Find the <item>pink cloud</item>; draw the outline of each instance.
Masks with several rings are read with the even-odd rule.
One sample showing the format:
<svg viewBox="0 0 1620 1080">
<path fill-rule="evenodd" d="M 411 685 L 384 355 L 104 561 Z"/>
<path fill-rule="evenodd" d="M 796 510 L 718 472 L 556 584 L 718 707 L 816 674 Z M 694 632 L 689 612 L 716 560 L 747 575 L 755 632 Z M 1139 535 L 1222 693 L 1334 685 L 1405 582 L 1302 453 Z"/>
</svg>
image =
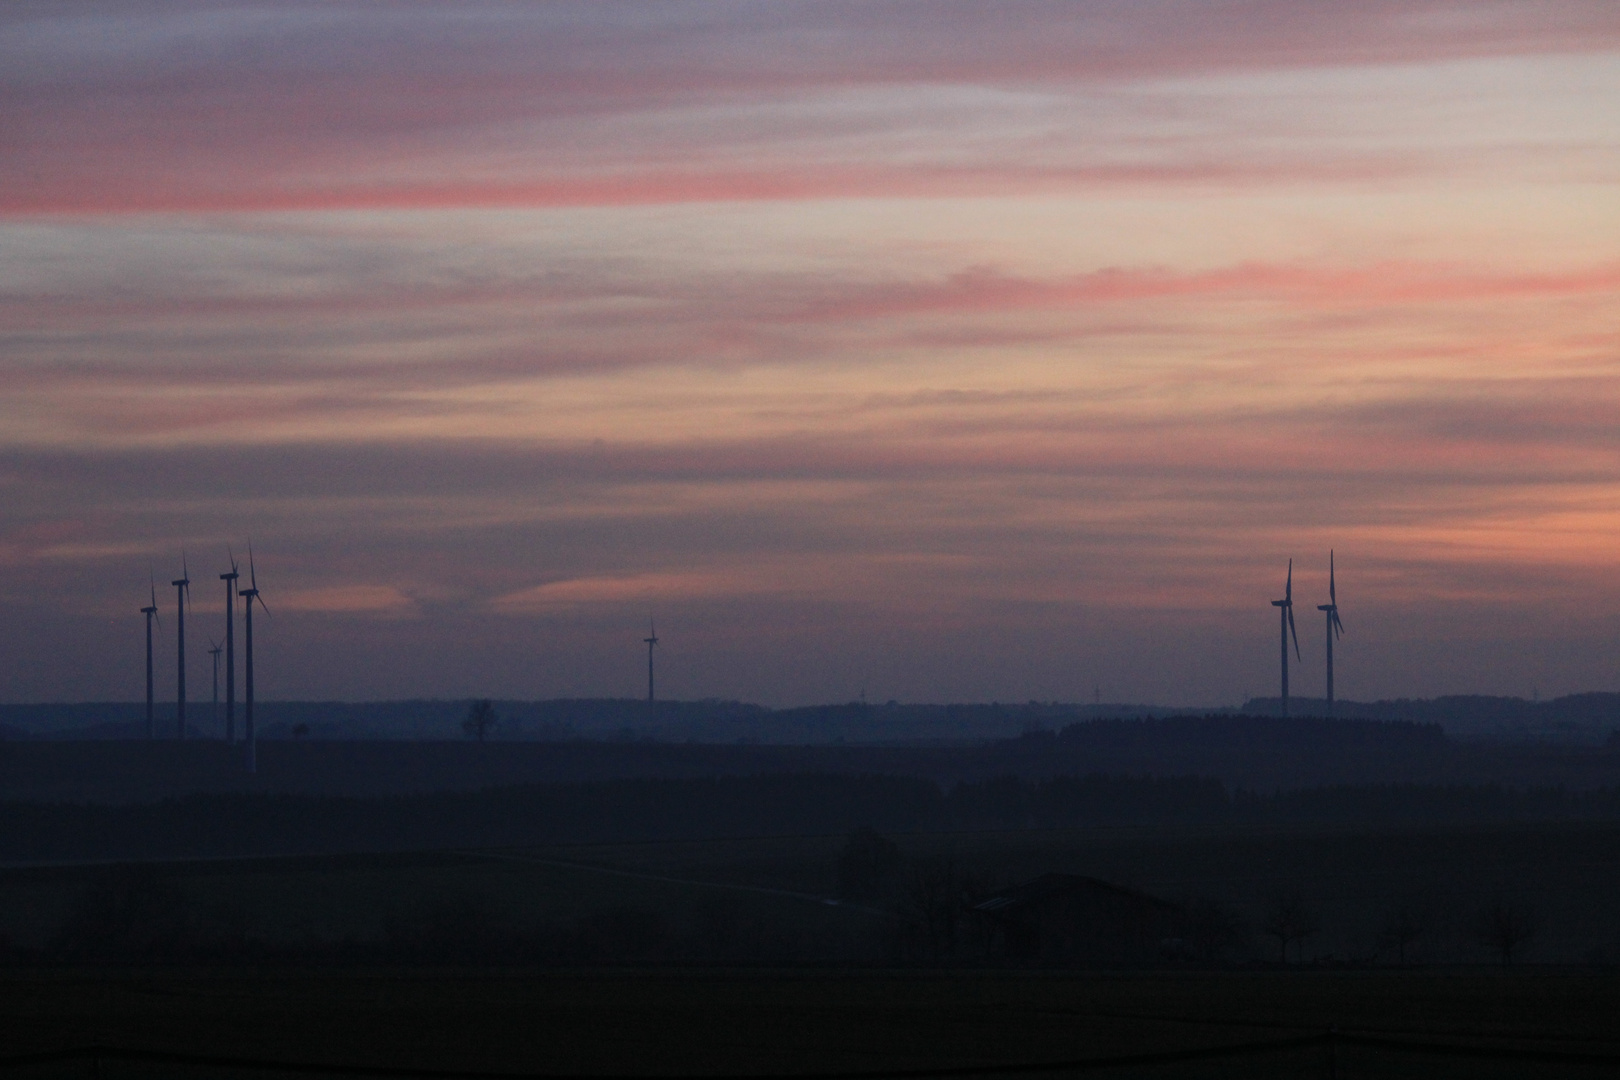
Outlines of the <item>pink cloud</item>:
<svg viewBox="0 0 1620 1080">
<path fill-rule="evenodd" d="M 1208 183 L 1395 175 L 1425 164 L 1407 155 L 1368 150 L 1273 159 L 1242 152 L 1064 165 L 1008 162 L 1001 152 L 978 164 L 946 154 L 883 161 L 869 146 L 839 153 L 837 141 L 857 132 L 888 143 L 916 119 L 902 112 L 834 107 L 811 116 L 793 106 L 815 95 L 929 93 L 942 87 L 1110 86 L 1147 78 L 1612 49 L 1620 42 L 1620 17 L 1612 5 L 1571 0 L 1530 5 L 1377 0 L 1331 5 L 1266 0 L 1219 5 L 1183 0 L 1128 5 L 1052 2 L 697 5 L 670 16 L 651 6 L 589 1 L 527 9 L 473 4 L 366 10 L 284 4 L 275 18 L 254 18 L 227 5 L 84 5 L 55 18 L 28 11 L 0 17 L 8 138 L 0 166 L 0 214 L 589 205 L 1056 189 L 1095 184 Z"/>
<path fill-rule="evenodd" d="M 1190 273 L 1163 268 L 1111 268 L 1056 280 L 1039 280 L 1009 276 L 992 269 L 969 270 L 936 282 L 873 284 L 801 309 L 800 317 L 817 321 L 874 318 L 923 313 L 983 313 L 1191 297 L 1261 298 L 1315 306 L 1389 305 L 1532 298 L 1620 291 L 1620 263 L 1556 272 L 1487 272 L 1450 265 L 1391 262 L 1362 267 L 1337 267 L 1302 264 L 1251 263 Z"/>
</svg>

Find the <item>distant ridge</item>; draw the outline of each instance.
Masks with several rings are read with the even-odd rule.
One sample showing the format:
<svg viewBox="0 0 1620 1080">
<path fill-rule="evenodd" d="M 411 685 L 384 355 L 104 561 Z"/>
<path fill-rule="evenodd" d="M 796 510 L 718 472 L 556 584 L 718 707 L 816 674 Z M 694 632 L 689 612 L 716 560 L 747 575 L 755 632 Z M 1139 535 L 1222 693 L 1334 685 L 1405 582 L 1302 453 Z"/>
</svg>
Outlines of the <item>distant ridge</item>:
<svg viewBox="0 0 1620 1080">
<path fill-rule="evenodd" d="M 494 702 L 500 723 L 492 737 L 502 741 L 627 741 L 820 745 L 949 745 L 1015 737 L 1029 731 L 1053 731 L 1095 721 L 1234 716 L 1279 716 L 1279 698 L 1254 698 L 1239 709 L 1189 709 L 1150 705 L 1043 702 L 947 704 L 849 703 L 774 709 L 744 702 L 717 700 L 648 702 L 641 699 L 568 699 Z M 1620 693 L 1584 693 L 1538 703 L 1510 697 L 1469 696 L 1334 703 L 1333 715 L 1342 720 L 1431 723 L 1458 738 L 1599 745 L 1620 729 Z M 406 700 L 370 702 L 260 702 L 261 738 L 325 740 L 460 740 L 466 700 Z M 0 705 L 0 739 L 125 739 L 143 735 L 143 704 L 138 702 Z M 187 729 L 205 738 L 218 734 L 205 706 L 193 705 Z M 1292 697 L 1289 710 L 1295 718 L 1325 716 L 1324 700 Z M 159 727 L 173 720 L 173 702 L 159 705 Z"/>
<path fill-rule="evenodd" d="M 1037 703 L 919 705 L 846 703 L 776 709 L 744 702 L 717 700 L 648 702 L 643 699 L 559 699 L 544 701 L 494 701 L 499 723 L 493 738 L 549 741 L 574 739 L 785 744 L 971 742 L 1016 736 L 1029 729 L 1051 729 L 1099 718 L 1155 718 L 1210 710 L 1182 710 L 1150 705 Z M 468 700 L 423 699 L 370 702 L 269 701 L 259 703 L 261 738 L 286 739 L 302 724 L 309 739 L 460 739 Z M 10 738 L 131 738 L 142 734 L 142 703 L 0 704 L 0 721 Z M 206 710 L 192 709 L 191 727 L 210 733 Z M 173 702 L 158 704 L 159 725 L 173 717 Z"/>
<path fill-rule="evenodd" d="M 1602 742 L 1620 728 L 1620 693 L 1590 692 L 1537 702 L 1515 697 L 1472 695 L 1451 695 L 1428 699 L 1393 699 L 1368 703 L 1340 700 L 1333 702 L 1332 715 L 1339 718 L 1384 721 L 1397 720 L 1439 724 L 1451 736 L 1517 741 Z M 1325 716 L 1328 712 L 1326 700 L 1292 697 L 1289 709 L 1294 716 Z M 1240 711 L 1252 715 L 1280 715 L 1280 698 L 1250 698 Z"/>
</svg>

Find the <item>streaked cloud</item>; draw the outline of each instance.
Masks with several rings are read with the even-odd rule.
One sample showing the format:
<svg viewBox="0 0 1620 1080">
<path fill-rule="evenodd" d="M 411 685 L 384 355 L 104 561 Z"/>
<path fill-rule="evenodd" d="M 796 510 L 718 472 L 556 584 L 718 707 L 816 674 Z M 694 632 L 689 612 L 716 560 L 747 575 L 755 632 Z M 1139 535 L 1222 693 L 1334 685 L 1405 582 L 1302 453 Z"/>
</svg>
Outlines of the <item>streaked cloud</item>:
<svg viewBox="0 0 1620 1080">
<path fill-rule="evenodd" d="M 295 590 L 278 597 L 277 608 L 299 612 L 330 613 L 361 613 L 377 615 L 400 615 L 412 613 L 416 604 L 393 585 L 346 584 Z"/>
<path fill-rule="evenodd" d="M 1620 12 L 1606 3 L 939 3 L 594 3 L 538 5 L 145 4 L 14 7 L 0 15 L 0 85 L 8 102 L 0 178 L 0 600 L 38 632 L 0 638 L 10 695 L 129 696 L 128 614 L 183 547 L 202 563 L 252 539 L 275 618 L 264 634 L 266 684 L 275 696 L 532 695 L 634 692 L 637 633 L 657 613 L 676 694 L 786 701 L 835 697 L 1082 697 L 1223 701 L 1271 685 L 1270 593 L 1291 554 L 1307 590 L 1336 548 L 1350 626 L 1340 676 L 1352 696 L 1608 687 L 1607 633 L 1620 631 L 1620 575 L 1610 551 L 1620 518 L 1620 347 L 1612 323 L 1620 286 Z M 93 642 L 112 659 L 92 672 L 54 659 Z"/>
</svg>

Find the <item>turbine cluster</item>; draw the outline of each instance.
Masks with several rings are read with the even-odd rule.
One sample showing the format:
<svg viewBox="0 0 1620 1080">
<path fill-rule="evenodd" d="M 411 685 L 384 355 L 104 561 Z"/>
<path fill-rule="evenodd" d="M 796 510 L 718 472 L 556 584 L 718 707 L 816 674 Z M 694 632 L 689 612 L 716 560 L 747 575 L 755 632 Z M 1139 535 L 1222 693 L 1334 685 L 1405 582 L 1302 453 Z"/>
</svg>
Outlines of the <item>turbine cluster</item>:
<svg viewBox="0 0 1620 1080">
<path fill-rule="evenodd" d="M 1279 609 L 1280 629 L 1281 690 L 1280 697 L 1282 715 L 1287 716 L 1289 707 L 1289 678 L 1288 645 L 1291 637 L 1296 659 L 1302 661 L 1293 613 L 1292 588 L 1292 559 L 1289 558 L 1284 599 L 1271 601 L 1271 605 Z M 1334 552 L 1330 549 L 1329 603 L 1317 606 L 1317 610 L 1325 612 L 1326 628 L 1326 706 L 1328 715 L 1332 715 L 1334 695 L 1333 641 L 1344 633 L 1336 599 L 1336 580 Z"/>
<path fill-rule="evenodd" d="M 252 549 L 249 544 L 249 589 L 238 589 L 239 564 L 228 547 L 229 571 L 218 576 L 226 585 L 226 633 L 223 647 L 211 638 L 209 653 L 213 660 L 213 689 L 215 717 L 217 722 L 218 692 L 220 660 L 223 653 L 226 673 L 226 741 L 235 744 L 235 629 L 237 601 L 242 601 L 245 632 L 244 681 L 244 761 L 249 772 L 255 771 L 254 678 L 252 639 L 252 616 L 255 602 L 264 614 L 269 615 L 257 586 Z M 182 551 L 182 575 L 170 583 L 177 589 L 177 739 L 185 739 L 187 693 L 186 680 L 185 617 L 191 606 L 189 569 L 186 555 Z M 140 610 L 146 618 L 146 701 L 145 718 L 146 738 L 155 738 L 152 625 L 161 628 L 153 576 L 149 584 L 150 604 Z"/>
</svg>

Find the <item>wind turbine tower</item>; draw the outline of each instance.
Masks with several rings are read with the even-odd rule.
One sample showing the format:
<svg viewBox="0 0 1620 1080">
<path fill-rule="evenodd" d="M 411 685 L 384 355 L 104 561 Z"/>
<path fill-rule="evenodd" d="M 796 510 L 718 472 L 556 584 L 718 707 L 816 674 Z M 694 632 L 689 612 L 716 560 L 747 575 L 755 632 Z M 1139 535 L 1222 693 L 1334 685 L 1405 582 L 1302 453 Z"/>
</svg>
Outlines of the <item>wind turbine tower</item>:
<svg viewBox="0 0 1620 1080">
<path fill-rule="evenodd" d="M 149 740 L 155 738 L 154 703 L 153 638 L 153 622 L 159 613 L 155 595 L 155 583 L 150 583 L 151 599 L 149 606 L 142 608 L 141 612 L 145 615 L 146 631 L 146 703 L 145 714 L 146 736 Z"/>
<path fill-rule="evenodd" d="M 254 681 L 252 612 L 255 601 L 268 614 L 259 594 L 256 584 L 256 576 L 250 547 L 250 589 L 237 591 L 244 601 L 245 655 L 244 671 L 245 695 L 244 721 L 245 757 L 246 770 L 250 773 L 256 773 L 256 740 L 254 722 Z"/>
<path fill-rule="evenodd" d="M 225 647 L 226 687 L 226 719 L 225 738 L 228 743 L 234 743 L 235 733 L 235 671 L 234 648 L 234 625 L 236 582 L 239 578 L 238 565 L 229 549 L 230 571 L 219 576 L 226 586 L 226 624 Z"/>
<path fill-rule="evenodd" d="M 1335 638 L 1343 632 L 1337 609 L 1333 554 L 1330 548 L 1330 600 L 1328 604 L 1318 606 L 1318 610 L 1325 613 L 1326 626 L 1326 711 L 1331 718 L 1333 712 L 1334 694 L 1333 644 Z"/>
<path fill-rule="evenodd" d="M 1281 709 L 1283 717 L 1288 715 L 1289 688 L 1288 677 L 1288 662 L 1287 658 L 1289 637 L 1293 634 L 1296 658 L 1301 659 L 1292 611 L 1293 606 L 1291 596 L 1291 560 L 1290 558 L 1284 599 L 1271 601 L 1271 605 L 1279 609 L 1281 633 Z"/>
<path fill-rule="evenodd" d="M 643 641 L 648 647 L 648 700 L 650 704 L 655 700 L 654 687 L 654 648 L 659 640 L 656 635 L 655 623 L 650 620 L 650 636 Z"/>
<path fill-rule="evenodd" d="M 212 689 L 211 720 L 210 729 L 213 734 L 217 736 L 218 728 L 219 666 L 222 647 L 210 638 L 211 649 L 207 650 L 212 659 Z"/>
<path fill-rule="evenodd" d="M 184 740 L 185 735 L 186 681 L 185 631 L 184 620 L 185 610 L 189 597 L 189 576 L 183 554 L 183 567 L 182 578 L 170 582 L 177 590 L 178 633 L 177 706 L 177 738 Z"/>
</svg>

